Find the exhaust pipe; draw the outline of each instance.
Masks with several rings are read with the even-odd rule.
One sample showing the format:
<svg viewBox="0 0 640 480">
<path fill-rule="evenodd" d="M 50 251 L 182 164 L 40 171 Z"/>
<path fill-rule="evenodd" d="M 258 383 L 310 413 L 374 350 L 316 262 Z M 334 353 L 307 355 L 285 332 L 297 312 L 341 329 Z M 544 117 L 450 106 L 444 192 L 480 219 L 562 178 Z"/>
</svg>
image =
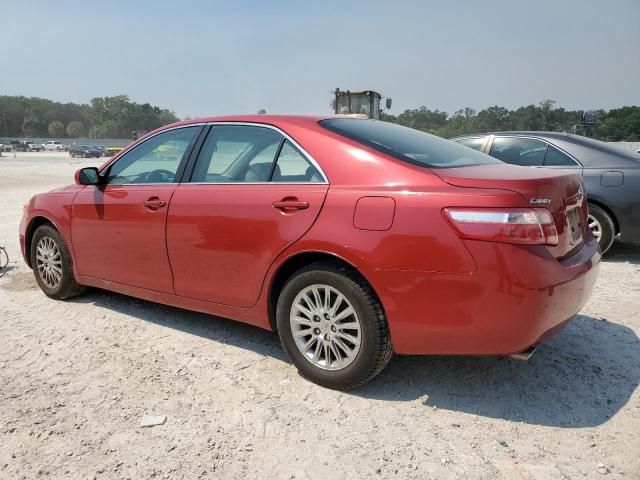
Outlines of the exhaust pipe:
<svg viewBox="0 0 640 480">
<path fill-rule="evenodd" d="M 528 361 L 535 352 L 536 351 L 536 347 L 531 346 L 533 347 L 530 347 L 526 350 L 522 352 L 508 355 L 509 358 L 521 361 Z"/>
</svg>

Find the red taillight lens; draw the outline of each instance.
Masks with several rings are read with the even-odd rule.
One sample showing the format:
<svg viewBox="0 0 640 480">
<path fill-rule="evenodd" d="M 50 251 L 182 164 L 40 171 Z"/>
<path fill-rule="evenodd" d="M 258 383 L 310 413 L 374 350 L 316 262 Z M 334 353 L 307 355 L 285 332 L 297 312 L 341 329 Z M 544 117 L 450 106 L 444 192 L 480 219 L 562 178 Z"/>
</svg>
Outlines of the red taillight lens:
<svg viewBox="0 0 640 480">
<path fill-rule="evenodd" d="M 444 216 L 462 238 L 507 243 L 537 245 L 558 245 L 558 236 L 555 224 L 550 213 L 544 209 L 535 209 L 519 208 L 515 209 L 493 208 L 471 208 L 463 207 L 457 208 L 453 207 L 443 209 Z"/>
</svg>

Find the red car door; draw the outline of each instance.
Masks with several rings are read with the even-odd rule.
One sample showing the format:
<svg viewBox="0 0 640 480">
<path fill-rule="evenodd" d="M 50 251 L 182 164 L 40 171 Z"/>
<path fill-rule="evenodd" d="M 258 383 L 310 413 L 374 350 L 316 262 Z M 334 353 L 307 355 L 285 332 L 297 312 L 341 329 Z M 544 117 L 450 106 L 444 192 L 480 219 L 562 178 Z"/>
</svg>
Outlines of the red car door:
<svg viewBox="0 0 640 480">
<path fill-rule="evenodd" d="M 80 274 L 106 280 L 162 292 L 173 293 L 173 280 L 166 250 L 166 222 L 168 206 L 176 187 L 180 170 L 197 133 L 202 127 L 192 126 L 165 131 L 146 140 L 127 152 L 102 172 L 103 184 L 86 187 L 76 195 L 73 205 L 71 227 L 75 261 Z"/>
<path fill-rule="evenodd" d="M 167 219 L 167 245 L 173 273 L 175 293 L 192 298 L 241 307 L 251 306 L 257 301 L 267 269 L 278 254 L 303 235 L 313 224 L 321 209 L 328 187 L 326 179 L 319 169 L 302 150 L 272 128 L 244 125 L 214 125 L 203 146 L 194 168 L 191 182 L 179 185 L 173 195 Z"/>
</svg>

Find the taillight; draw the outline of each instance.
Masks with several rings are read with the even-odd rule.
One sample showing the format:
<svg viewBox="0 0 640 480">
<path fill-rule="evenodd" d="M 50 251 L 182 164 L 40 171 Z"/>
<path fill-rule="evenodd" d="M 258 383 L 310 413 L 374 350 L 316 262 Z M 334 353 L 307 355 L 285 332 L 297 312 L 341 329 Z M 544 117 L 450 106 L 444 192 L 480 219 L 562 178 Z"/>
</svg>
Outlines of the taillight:
<svg viewBox="0 0 640 480">
<path fill-rule="evenodd" d="M 513 209 L 501 208 L 482 208 L 452 207 L 443 209 L 443 214 L 461 238 L 507 243 L 535 245 L 558 245 L 558 235 L 556 227 L 550 212 L 544 209 L 517 208 Z"/>
</svg>

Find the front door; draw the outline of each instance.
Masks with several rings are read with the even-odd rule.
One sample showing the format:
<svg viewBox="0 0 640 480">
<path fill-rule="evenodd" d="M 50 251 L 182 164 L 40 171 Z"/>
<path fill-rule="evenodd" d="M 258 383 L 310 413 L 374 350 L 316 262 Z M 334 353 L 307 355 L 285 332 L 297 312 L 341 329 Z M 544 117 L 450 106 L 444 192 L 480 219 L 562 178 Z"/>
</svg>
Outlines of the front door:
<svg viewBox="0 0 640 480">
<path fill-rule="evenodd" d="M 279 253 L 306 233 L 313 224 L 321 209 L 328 187 L 325 177 L 300 149 L 276 130 L 267 127 L 244 125 L 214 125 L 204 143 L 194 168 L 191 180 L 178 186 L 172 198 L 167 221 L 167 244 L 174 277 L 175 293 L 187 297 L 242 307 L 252 306 L 258 299 L 267 270 Z"/>
<path fill-rule="evenodd" d="M 192 126 L 173 129 L 151 137 L 127 152 L 101 173 L 102 184 L 86 187 L 76 195 L 73 205 L 71 230 L 75 259 L 79 273 L 83 275 L 157 291 L 173 293 L 173 281 L 166 250 L 166 220 L 169 203 L 176 188 L 181 167 L 201 126 Z"/>
</svg>

